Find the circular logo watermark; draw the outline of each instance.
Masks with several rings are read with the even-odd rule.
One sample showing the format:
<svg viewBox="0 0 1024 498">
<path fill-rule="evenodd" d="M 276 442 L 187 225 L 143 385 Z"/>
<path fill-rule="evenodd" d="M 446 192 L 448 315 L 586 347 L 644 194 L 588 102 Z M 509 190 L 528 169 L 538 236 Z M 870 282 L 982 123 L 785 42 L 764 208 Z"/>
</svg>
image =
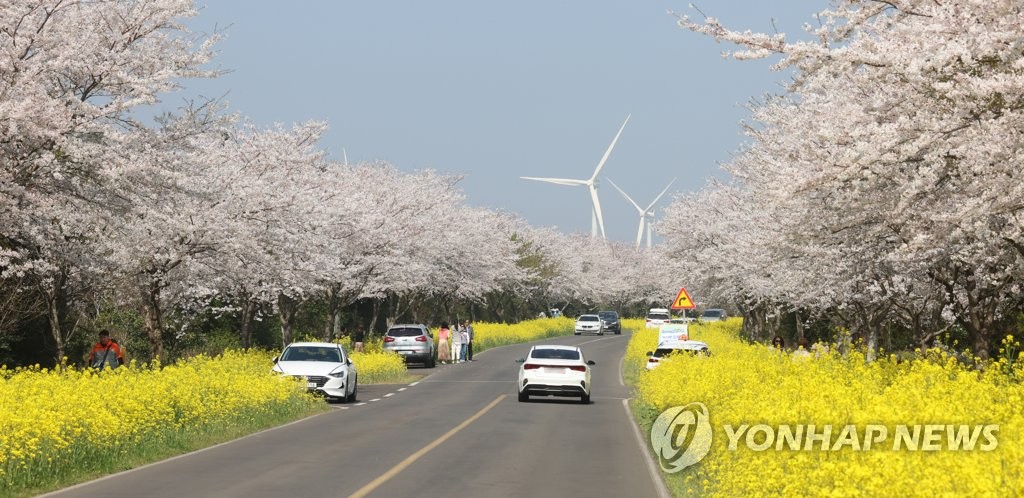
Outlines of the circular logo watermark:
<svg viewBox="0 0 1024 498">
<path fill-rule="evenodd" d="M 703 403 L 694 402 L 687 405 L 669 408 L 660 414 L 651 428 L 651 443 L 657 455 L 662 470 L 668 473 L 674 473 L 695 464 L 705 457 L 711 448 L 712 432 L 707 408 Z"/>
</svg>

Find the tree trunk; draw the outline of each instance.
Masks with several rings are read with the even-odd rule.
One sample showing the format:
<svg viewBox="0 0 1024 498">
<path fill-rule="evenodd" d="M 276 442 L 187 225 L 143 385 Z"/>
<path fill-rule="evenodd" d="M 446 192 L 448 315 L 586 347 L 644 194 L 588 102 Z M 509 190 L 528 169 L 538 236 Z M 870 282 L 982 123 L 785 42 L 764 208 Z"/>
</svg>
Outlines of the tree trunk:
<svg viewBox="0 0 1024 498">
<path fill-rule="evenodd" d="M 240 305 L 241 307 L 241 327 L 240 336 L 241 344 L 243 349 L 249 349 L 252 345 L 252 324 L 257 306 L 256 302 L 252 300 L 251 296 L 247 293 L 242 293 Z"/>
<path fill-rule="evenodd" d="M 163 355 L 164 347 L 162 336 L 162 319 L 161 298 L 162 282 L 158 279 L 153 279 L 148 282 L 143 290 L 144 321 L 147 335 L 150 343 L 150 348 L 151 360 L 157 360 Z"/>
<path fill-rule="evenodd" d="M 67 277 L 64 272 L 60 272 L 46 285 L 41 288 L 46 299 L 48 321 L 51 334 L 55 342 L 56 354 L 56 364 L 60 365 L 66 356 L 66 344 L 74 329 L 65 334 L 68 307 L 67 282 Z"/>
<path fill-rule="evenodd" d="M 806 340 L 804 323 L 800 315 L 800 310 L 794 310 L 794 314 L 796 334 L 796 343 L 802 342 L 802 340 Z"/>
<path fill-rule="evenodd" d="M 370 324 L 365 336 L 364 340 L 369 340 L 370 337 L 372 337 L 376 324 L 380 310 L 381 303 L 381 299 L 374 299 L 372 315 Z"/>
<path fill-rule="evenodd" d="M 281 322 L 282 344 L 282 348 L 292 342 L 292 330 L 293 320 L 297 312 L 301 301 L 283 293 L 279 293 L 278 298 L 278 310 Z"/>
</svg>

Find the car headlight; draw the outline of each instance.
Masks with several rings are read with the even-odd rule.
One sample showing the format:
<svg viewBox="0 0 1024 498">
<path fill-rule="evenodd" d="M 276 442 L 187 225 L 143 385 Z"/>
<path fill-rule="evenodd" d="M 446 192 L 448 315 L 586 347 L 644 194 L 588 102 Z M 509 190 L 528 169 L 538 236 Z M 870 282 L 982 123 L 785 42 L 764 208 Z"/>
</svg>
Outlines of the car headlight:
<svg viewBox="0 0 1024 498">
<path fill-rule="evenodd" d="M 347 368 L 345 367 L 338 367 L 340 368 L 336 369 L 328 374 L 329 376 L 337 378 L 344 378 L 347 372 Z"/>
</svg>

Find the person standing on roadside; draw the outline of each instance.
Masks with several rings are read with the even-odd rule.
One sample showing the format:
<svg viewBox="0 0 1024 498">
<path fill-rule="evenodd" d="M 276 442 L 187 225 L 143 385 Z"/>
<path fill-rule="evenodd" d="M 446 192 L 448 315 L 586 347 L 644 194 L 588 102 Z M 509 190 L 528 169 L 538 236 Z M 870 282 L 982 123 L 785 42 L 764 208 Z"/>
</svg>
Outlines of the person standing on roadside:
<svg viewBox="0 0 1024 498">
<path fill-rule="evenodd" d="M 452 334 L 452 356 L 453 362 L 460 362 L 464 360 L 462 356 L 463 348 L 463 337 L 461 328 L 457 322 L 455 322 L 456 326 Z"/>
<path fill-rule="evenodd" d="M 473 361 L 473 349 L 474 331 L 470 320 L 466 319 L 463 323 L 463 327 L 467 333 L 467 353 L 466 357 L 467 361 Z"/>
<path fill-rule="evenodd" d="M 101 369 L 109 365 L 112 370 L 124 364 L 124 359 L 123 352 L 118 343 L 111 338 L 108 329 L 102 329 L 99 333 L 99 342 L 93 345 L 88 358 L 89 366 L 93 368 Z"/>
<path fill-rule="evenodd" d="M 466 322 L 464 320 L 459 330 L 460 335 L 462 340 L 461 344 L 460 361 L 464 362 L 469 360 L 467 355 L 470 341 L 470 336 L 468 331 Z"/>
<path fill-rule="evenodd" d="M 438 334 L 438 356 L 437 360 L 443 364 L 451 361 L 451 352 L 449 344 L 451 333 L 447 322 L 442 322 Z"/>
</svg>

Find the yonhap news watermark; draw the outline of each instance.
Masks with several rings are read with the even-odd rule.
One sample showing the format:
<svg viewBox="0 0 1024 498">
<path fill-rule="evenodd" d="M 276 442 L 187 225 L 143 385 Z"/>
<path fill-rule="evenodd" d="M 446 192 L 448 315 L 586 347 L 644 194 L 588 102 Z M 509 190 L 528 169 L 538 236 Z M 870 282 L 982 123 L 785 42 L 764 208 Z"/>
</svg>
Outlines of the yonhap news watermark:
<svg viewBox="0 0 1024 498">
<path fill-rule="evenodd" d="M 939 452 L 994 451 L 998 446 L 998 424 L 791 424 L 754 423 L 737 425 L 727 424 L 720 426 L 727 439 L 727 451 L 736 451 L 743 447 L 753 451 L 910 451 Z M 677 472 L 697 463 L 709 453 L 714 435 L 707 407 L 703 403 L 695 402 L 682 406 L 671 407 L 660 414 L 651 427 L 651 443 L 662 469 L 669 473 Z"/>
</svg>

